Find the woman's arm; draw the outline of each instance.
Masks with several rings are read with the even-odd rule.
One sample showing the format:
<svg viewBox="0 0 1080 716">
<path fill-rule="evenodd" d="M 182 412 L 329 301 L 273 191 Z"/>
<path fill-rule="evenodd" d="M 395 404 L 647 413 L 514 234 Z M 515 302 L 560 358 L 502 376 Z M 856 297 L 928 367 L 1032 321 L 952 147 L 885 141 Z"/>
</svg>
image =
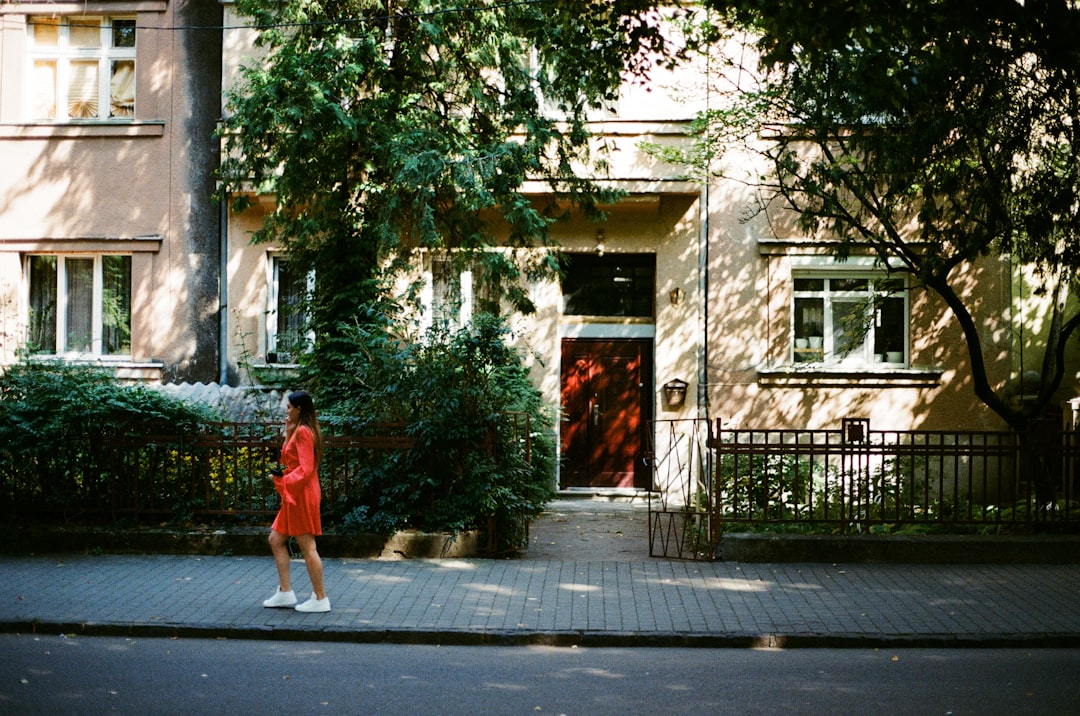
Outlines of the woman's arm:
<svg viewBox="0 0 1080 716">
<path fill-rule="evenodd" d="M 287 472 L 282 478 L 284 483 L 293 483 L 317 475 L 317 467 L 315 457 L 315 444 L 313 432 L 306 425 L 300 425 L 295 430 L 290 448 L 295 451 L 298 461 L 298 465 Z"/>
</svg>

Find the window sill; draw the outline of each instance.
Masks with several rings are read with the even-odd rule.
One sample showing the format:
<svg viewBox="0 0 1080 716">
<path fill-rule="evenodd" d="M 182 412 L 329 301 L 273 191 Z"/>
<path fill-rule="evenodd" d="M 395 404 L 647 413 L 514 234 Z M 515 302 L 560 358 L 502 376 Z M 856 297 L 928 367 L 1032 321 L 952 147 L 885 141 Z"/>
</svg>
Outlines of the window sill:
<svg viewBox="0 0 1080 716">
<path fill-rule="evenodd" d="M 67 139 L 113 137 L 126 138 L 149 137 L 161 137 L 164 133 L 164 120 L 153 121 L 96 122 L 74 123 L 40 123 L 6 124 L 0 125 L 0 139 Z"/>
<path fill-rule="evenodd" d="M 758 383 L 763 386 L 784 387 L 864 387 L 887 388 L 933 387 L 940 384 L 943 369 L 937 368 L 888 366 L 868 366 L 864 367 L 811 365 L 804 366 L 785 365 L 758 368 Z"/>
<path fill-rule="evenodd" d="M 283 389 L 298 377 L 301 366 L 295 363 L 254 363 L 248 365 L 251 375 L 255 380 L 255 387 L 265 389 Z"/>
<path fill-rule="evenodd" d="M 36 355 L 30 358 L 31 362 L 49 363 L 58 361 L 68 365 L 90 366 L 113 370 L 116 378 L 123 380 L 154 381 L 160 381 L 163 373 L 164 363 L 160 361 L 135 361 L 130 358 L 103 356 L 99 357 L 89 356 L 71 357 L 51 355 Z"/>
<path fill-rule="evenodd" d="M 632 324 L 651 324 L 655 321 L 655 317 L 645 316 L 590 315 L 580 314 L 562 314 L 563 321 L 567 323 L 609 323 Z"/>
</svg>

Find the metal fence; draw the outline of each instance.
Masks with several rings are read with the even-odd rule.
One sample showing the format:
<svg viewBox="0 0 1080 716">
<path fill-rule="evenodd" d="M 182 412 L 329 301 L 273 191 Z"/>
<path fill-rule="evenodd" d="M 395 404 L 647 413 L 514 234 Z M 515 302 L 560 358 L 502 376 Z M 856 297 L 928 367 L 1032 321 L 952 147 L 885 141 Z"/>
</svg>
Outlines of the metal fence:
<svg viewBox="0 0 1080 716">
<path fill-rule="evenodd" d="M 882 533 L 904 528 L 948 531 L 1025 532 L 1062 528 L 1080 524 L 1080 502 L 1077 498 L 1076 473 L 1080 460 L 1077 432 L 1043 427 L 1026 435 L 1001 431 L 919 431 L 873 430 L 866 419 L 845 419 L 839 429 L 819 430 L 731 429 L 702 420 L 657 422 L 657 445 L 651 458 L 659 496 L 650 501 L 650 555 L 691 559 L 712 559 L 720 533 L 743 526 L 756 529 L 773 526 L 795 531 L 824 527 L 834 533 Z"/>
<path fill-rule="evenodd" d="M 6 459 L 0 469 L 0 501 L 12 516 L 41 518 L 55 521 L 132 520 L 213 518 L 223 516 L 263 520 L 275 514 L 279 500 L 268 474 L 278 461 L 282 444 L 280 423 L 230 422 L 210 425 L 204 433 L 195 436 L 171 433 L 161 427 L 139 436 L 85 441 L 72 445 L 70 451 L 45 452 L 16 463 Z M 331 505 L 354 493 L 374 464 L 384 466 L 388 452 L 403 454 L 415 445 L 404 424 L 375 424 L 358 434 L 324 433 L 324 451 L 320 472 L 324 504 Z M 530 416 L 522 413 L 503 413 L 491 430 L 505 431 L 499 440 L 492 431 L 474 448 L 501 460 L 498 449 L 519 451 L 526 465 L 531 460 Z"/>
<path fill-rule="evenodd" d="M 161 429 L 135 437 L 103 439 L 88 448 L 73 445 L 70 454 L 42 454 L 28 464 L 12 465 L 0 475 L 0 489 L 14 514 L 57 521 L 80 520 L 136 521 L 231 517 L 261 522 L 276 512 L 279 500 L 268 474 L 278 461 L 282 444 L 280 423 L 232 422 L 213 424 L 203 433 L 195 436 L 171 433 Z M 323 460 L 319 470 L 324 502 L 331 504 L 354 488 L 362 470 L 388 451 L 406 451 L 414 444 L 403 425 L 372 425 L 359 435 L 325 435 Z"/>
</svg>

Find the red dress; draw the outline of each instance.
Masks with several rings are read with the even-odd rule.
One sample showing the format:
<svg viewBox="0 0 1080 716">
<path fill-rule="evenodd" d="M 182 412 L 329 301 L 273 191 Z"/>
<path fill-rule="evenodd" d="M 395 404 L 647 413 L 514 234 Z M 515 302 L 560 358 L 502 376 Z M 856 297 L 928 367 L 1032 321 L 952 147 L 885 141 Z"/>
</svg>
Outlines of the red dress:
<svg viewBox="0 0 1080 716">
<path fill-rule="evenodd" d="M 285 466 L 284 476 L 274 478 L 274 485 L 283 501 L 271 528 L 278 533 L 289 536 L 309 534 L 322 535 L 320 509 L 321 493 L 316 461 L 314 435 L 308 426 L 299 425 L 282 448 L 280 462 Z"/>
</svg>

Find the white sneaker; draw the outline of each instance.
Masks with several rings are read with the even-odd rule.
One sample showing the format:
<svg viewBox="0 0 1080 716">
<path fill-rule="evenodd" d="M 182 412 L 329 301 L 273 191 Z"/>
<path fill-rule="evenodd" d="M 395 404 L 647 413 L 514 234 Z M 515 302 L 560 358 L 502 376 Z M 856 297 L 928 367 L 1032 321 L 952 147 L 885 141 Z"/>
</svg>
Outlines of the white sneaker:
<svg viewBox="0 0 1080 716">
<path fill-rule="evenodd" d="M 293 590 L 285 592 L 278 590 L 273 596 L 263 602 L 263 606 L 268 608 L 283 607 L 291 607 L 297 604 L 297 599 Z"/>
<path fill-rule="evenodd" d="M 295 606 L 296 611 L 309 613 L 328 612 L 331 610 L 329 598 L 317 599 L 313 592 L 312 596 L 306 601 Z"/>
</svg>

